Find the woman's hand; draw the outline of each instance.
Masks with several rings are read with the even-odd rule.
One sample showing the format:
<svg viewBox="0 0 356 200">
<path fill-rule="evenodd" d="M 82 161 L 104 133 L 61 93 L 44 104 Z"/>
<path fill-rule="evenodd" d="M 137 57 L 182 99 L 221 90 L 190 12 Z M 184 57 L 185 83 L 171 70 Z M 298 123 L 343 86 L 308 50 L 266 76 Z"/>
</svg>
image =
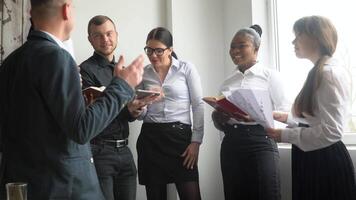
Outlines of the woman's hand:
<svg viewBox="0 0 356 200">
<path fill-rule="evenodd" d="M 281 134 L 282 130 L 281 129 L 267 128 L 266 129 L 267 135 L 271 138 L 275 140 L 277 142 L 281 142 Z"/>
<path fill-rule="evenodd" d="M 181 157 L 185 157 L 183 162 L 183 166 L 184 166 L 188 169 L 193 169 L 196 164 L 197 166 L 199 151 L 200 143 L 194 142 L 190 143 L 184 152 L 181 156 Z"/>
<path fill-rule="evenodd" d="M 223 131 L 223 128 L 225 124 L 230 118 L 230 116 L 222 112 L 216 111 L 218 110 L 214 110 L 212 113 L 212 119 L 214 123 L 214 125 L 218 130 Z"/>
<path fill-rule="evenodd" d="M 284 123 L 285 123 L 287 122 L 288 114 L 287 112 L 275 111 L 273 111 L 273 116 L 274 120 Z"/>
</svg>

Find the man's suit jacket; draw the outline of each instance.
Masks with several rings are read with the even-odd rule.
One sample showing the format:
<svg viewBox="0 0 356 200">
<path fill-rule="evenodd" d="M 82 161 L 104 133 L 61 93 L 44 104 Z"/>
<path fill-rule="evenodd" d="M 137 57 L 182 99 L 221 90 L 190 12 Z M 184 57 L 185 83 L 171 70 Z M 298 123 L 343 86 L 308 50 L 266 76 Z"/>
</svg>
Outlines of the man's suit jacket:
<svg viewBox="0 0 356 200">
<path fill-rule="evenodd" d="M 134 90 L 123 80 L 115 77 L 105 91 L 104 96 L 96 100 L 97 101 L 86 108 L 82 94 L 77 66 L 70 54 L 59 46 L 48 34 L 38 31 L 31 31 L 28 37 L 28 41 L 8 57 L 0 68 L 0 116 L 3 144 L 3 162 L 1 167 L 3 171 L 1 190 L 5 189 L 3 184 L 9 182 L 28 182 L 28 200 L 52 199 L 97 200 L 103 199 L 89 148 L 88 141 L 99 133 L 118 115 L 120 111 L 134 96 Z"/>
</svg>

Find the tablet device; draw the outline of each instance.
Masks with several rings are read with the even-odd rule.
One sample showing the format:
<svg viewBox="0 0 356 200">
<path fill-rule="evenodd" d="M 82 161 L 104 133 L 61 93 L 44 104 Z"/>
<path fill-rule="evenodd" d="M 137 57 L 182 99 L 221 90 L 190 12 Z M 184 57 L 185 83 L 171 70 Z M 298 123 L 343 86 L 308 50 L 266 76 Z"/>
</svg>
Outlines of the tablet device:
<svg viewBox="0 0 356 200">
<path fill-rule="evenodd" d="M 160 92 L 159 91 L 145 90 L 141 89 L 137 89 L 136 91 L 136 95 L 137 95 L 136 97 L 137 99 L 141 99 L 151 95 L 158 96 L 160 95 Z"/>
</svg>

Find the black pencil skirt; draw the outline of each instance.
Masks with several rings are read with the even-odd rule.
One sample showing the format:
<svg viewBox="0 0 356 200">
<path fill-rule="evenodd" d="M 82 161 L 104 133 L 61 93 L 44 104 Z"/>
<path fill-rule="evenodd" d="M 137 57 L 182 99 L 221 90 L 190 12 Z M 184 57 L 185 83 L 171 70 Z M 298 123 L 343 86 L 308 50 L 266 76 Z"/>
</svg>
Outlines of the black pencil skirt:
<svg viewBox="0 0 356 200">
<path fill-rule="evenodd" d="M 198 170 L 196 165 L 193 169 L 186 169 L 183 165 L 184 158 L 180 156 L 191 142 L 192 129 L 190 125 L 184 124 L 177 122 L 171 123 L 143 123 L 140 134 L 136 145 L 138 156 L 138 171 L 139 183 L 142 185 L 177 183 L 193 181 L 198 182 Z"/>
<path fill-rule="evenodd" d="M 292 192 L 293 200 L 356 200 L 356 194 L 355 173 L 351 158 L 344 144 L 340 141 L 330 146 L 316 151 L 304 152 L 294 145 L 292 147 Z"/>
</svg>

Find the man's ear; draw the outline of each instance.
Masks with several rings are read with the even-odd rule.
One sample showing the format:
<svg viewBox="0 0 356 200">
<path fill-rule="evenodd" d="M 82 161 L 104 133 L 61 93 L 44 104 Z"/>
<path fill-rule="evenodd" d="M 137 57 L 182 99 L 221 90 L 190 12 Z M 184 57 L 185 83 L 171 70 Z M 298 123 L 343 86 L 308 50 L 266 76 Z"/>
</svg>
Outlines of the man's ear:
<svg viewBox="0 0 356 200">
<path fill-rule="evenodd" d="M 70 16 L 70 4 L 66 3 L 62 6 L 62 15 L 64 19 L 64 20 L 68 20 Z"/>
</svg>

